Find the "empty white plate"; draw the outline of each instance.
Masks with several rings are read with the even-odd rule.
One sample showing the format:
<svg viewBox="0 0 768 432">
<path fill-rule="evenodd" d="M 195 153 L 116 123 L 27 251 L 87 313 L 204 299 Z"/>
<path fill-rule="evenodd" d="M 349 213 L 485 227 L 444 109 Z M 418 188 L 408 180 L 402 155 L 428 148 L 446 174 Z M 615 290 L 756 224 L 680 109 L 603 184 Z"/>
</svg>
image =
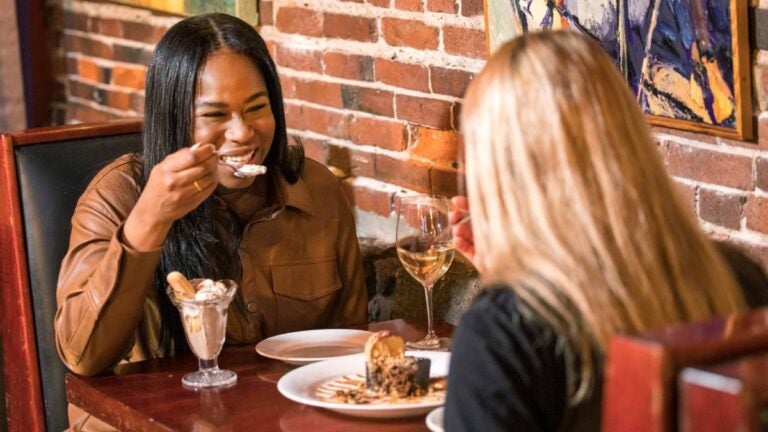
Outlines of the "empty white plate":
<svg viewBox="0 0 768 432">
<path fill-rule="evenodd" d="M 360 330 L 344 329 L 322 329 L 295 332 L 277 335 L 261 341 L 256 346 L 256 351 L 263 356 L 296 365 L 303 365 L 336 357 L 353 354 L 362 353 L 366 343 L 372 332 Z"/>
</svg>

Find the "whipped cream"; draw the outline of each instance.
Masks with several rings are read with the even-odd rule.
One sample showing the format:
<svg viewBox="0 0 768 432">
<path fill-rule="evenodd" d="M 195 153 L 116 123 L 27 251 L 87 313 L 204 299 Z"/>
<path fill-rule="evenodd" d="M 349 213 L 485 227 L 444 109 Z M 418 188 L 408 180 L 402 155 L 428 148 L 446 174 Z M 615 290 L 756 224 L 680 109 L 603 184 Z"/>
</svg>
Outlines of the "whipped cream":
<svg viewBox="0 0 768 432">
<path fill-rule="evenodd" d="M 195 296 L 196 301 L 216 300 L 224 297 L 227 291 L 226 287 L 223 283 L 215 281 L 209 279 L 205 279 L 198 284 L 197 290 Z"/>
</svg>

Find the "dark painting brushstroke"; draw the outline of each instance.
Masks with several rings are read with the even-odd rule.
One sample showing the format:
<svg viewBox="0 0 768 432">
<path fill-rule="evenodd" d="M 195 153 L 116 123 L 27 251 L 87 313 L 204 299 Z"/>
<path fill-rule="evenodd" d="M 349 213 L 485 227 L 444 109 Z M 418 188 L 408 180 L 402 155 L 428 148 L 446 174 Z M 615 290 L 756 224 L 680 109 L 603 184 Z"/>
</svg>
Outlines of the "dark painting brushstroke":
<svg viewBox="0 0 768 432">
<path fill-rule="evenodd" d="M 600 10 L 600 16 L 580 15 L 579 6 L 591 0 L 554 1 L 550 0 L 509 0 L 518 5 L 520 26 L 523 30 L 550 29 L 560 20 L 564 21 L 568 28 L 587 34 L 598 40 L 622 71 L 645 113 L 663 117 L 686 120 L 734 129 L 736 125 L 730 0 L 652 0 L 646 3 L 635 0 L 616 0 Z"/>
</svg>

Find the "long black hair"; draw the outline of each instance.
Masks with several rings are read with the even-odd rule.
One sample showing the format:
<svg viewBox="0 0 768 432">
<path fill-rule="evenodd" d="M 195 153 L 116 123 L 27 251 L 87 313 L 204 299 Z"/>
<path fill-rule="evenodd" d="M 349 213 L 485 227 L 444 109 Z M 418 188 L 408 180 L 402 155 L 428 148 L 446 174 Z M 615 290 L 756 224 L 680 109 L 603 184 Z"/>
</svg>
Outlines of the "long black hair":
<svg viewBox="0 0 768 432">
<path fill-rule="evenodd" d="M 225 48 L 250 58 L 264 78 L 275 123 L 275 132 L 272 144 L 264 163 L 272 173 L 279 172 L 290 183 L 297 181 L 302 167 L 303 153 L 301 146 L 288 146 L 285 117 L 281 89 L 276 67 L 262 38 L 254 28 L 238 18 L 224 14 L 217 13 L 196 16 L 185 19 L 172 26 L 157 44 L 147 73 L 143 135 L 143 178 L 139 179 L 140 185 L 145 185 L 153 168 L 168 155 L 193 143 L 193 121 L 198 72 L 208 56 L 220 49 Z M 237 217 L 231 217 L 232 224 L 229 228 L 231 241 L 225 244 L 218 239 L 214 217 L 215 201 L 210 197 L 197 208 L 174 223 L 165 241 L 159 265 L 155 275 L 155 284 L 161 312 L 160 347 L 164 355 L 188 349 L 178 314 L 165 293 L 165 276 L 172 271 L 180 271 L 189 277 L 230 278 L 239 282 L 241 270 L 237 251 L 242 231 Z"/>
</svg>

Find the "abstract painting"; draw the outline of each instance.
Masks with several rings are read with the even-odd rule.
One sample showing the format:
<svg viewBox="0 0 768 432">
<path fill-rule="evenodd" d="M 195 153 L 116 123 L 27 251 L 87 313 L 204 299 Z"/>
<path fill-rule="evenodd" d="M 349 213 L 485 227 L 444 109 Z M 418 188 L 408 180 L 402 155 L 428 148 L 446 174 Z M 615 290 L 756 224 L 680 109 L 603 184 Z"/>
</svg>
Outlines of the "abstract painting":
<svg viewBox="0 0 768 432">
<path fill-rule="evenodd" d="M 221 12 L 238 16 L 253 25 L 257 24 L 258 19 L 256 6 L 258 0 L 111 0 L 121 3 L 179 15 L 194 15 L 213 12 Z"/>
<path fill-rule="evenodd" d="M 751 96 L 746 2 L 742 0 L 486 0 L 487 35 L 490 52 L 515 35 L 530 31 L 553 29 L 570 29 L 587 35 L 599 42 L 625 77 L 638 102 L 652 124 L 709 133 L 743 140 L 752 138 Z"/>
</svg>

